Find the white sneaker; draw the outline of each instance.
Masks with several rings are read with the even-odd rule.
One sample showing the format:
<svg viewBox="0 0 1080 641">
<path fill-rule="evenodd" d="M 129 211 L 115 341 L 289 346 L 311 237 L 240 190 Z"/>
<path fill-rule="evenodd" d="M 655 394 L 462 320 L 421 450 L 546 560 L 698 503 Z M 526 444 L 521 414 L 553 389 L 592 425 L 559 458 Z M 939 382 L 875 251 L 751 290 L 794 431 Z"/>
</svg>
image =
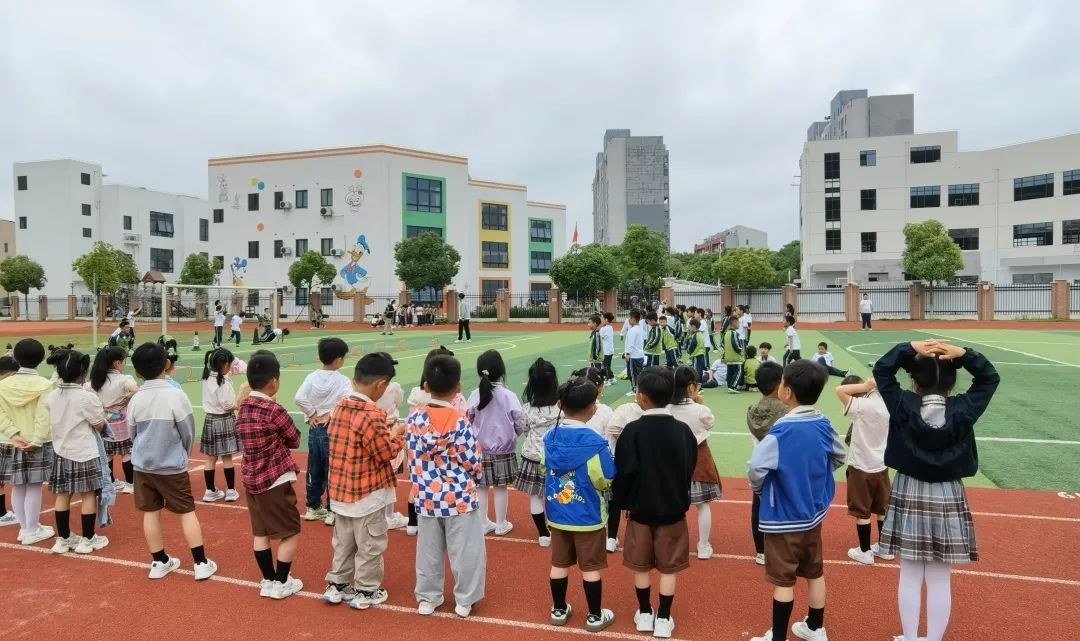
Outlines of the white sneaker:
<svg viewBox="0 0 1080 641">
<path fill-rule="evenodd" d="M 602 609 L 600 617 L 595 617 L 591 615 L 587 618 L 586 629 L 588 632 L 597 633 L 601 632 L 614 623 L 615 617 L 614 613 L 608 609 Z"/>
<path fill-rule="evenodd" d="M 472 610 L 472 606 L 466 605 L 455 605 L 454 611 L 457 616 L 464 619 L 469 617 Z"/>
<path fill-rule="evenodd" d="M 807 625 L 804 619 L 793 624 L 792 631 L 796 636 L 807 641 L 828 641 L 826 631 L 824 627 L 812 631 Z"/>
<path fill-rule="evenodd" d="M 609 553 L 613 553 L 617 552 L 618 548 L 618 538 L 608 538 L 606 545 L 606 551 Z"/>
<path fill-rule="evenodd" d="M 63 554 L 74 551 L 81 541 L 81 537 L 75 535 L 71 535 L 67 538 L 57 537 L 50 551 L 53 554 Z"/>
<path fill-rule="evenodd" d="M 565 610 L 561 610 L 552 609 L 550 617 L 550 624 L 553 626 L 560 627 L 565 626 L 572 614 L 572 607 L 568 602 Z"/>
<path fill-rule="evenodd" d="M 418 532 L 418 526 L 407 525 L 405 529 L 407 536 L 414 537 L 412 536 L 417 536 Z"/>
<path fill-rule="evenodd" d="M 504 536 L 510 533 L 513 529 L 513 522 L 507 521 L 501 526 L 497 525 L 493 532 L 497 536 Z"/>
<path fill-rule="evenodd" d="M 428 602 L 420 602 L 418 605 L 418 614 L 422 616 L 430 616 L 434 614 L 436 610 L 441 604 L 437 604 Z"/>
<path fill-rule="evenodd" d="M 858 563 L 865 565 L 874 565 L 874 555 L 872 550 L 864 551 L 857 547 L 848 550 L 847 554 L 850 559 Z"/>
<path fill-rule="evenodd" d="M 285 583 L 280 583 L 276 581 L 273 584 L 273 590 L 269 597 L 276 600 L 285 599 L 299 592 L 303 589 L 303 583 L 299 579 L 289 576 Z M 213 563 L 211 560 L 207 563 Z M 217 570 L 215 565 L 214 570 Z"/>
<path fill-rule="evenodd" d="M 758 565 L 764 566 L 766 563 L 765 553 L 757 553 L 755 557 L 755 563 Z"/>
<path fill-rule="evenodd" d="M 10 526 L 18 524 L 18 521 L 15 515 L 12 511 L 7 511 L 4 515 L 0 516 L 0 527 Z"/>
<path fill-rule="evenodd" d="M 359 594 L 351 585 L 341 589 L 331 584 L 327 586 L 322 598 L 324 602 L 331 604 L 339 604 L 345 601 L 351 601 Z"/>
<path fill-rule="evenodd" d="M 487 520 L 484 526 L 484 534 L 485 536 L 494 532 L 496 528 L 496 524 L 493 521 Z"/>
<path fill-rule="evenodd" d="M 643 613 L 638 610 L 634 616 L 634 621 L 637 631 L 642 632 L 652 632 L 654 629 L 654 613 Z"/>
<path fill-rule="evenodd" d="M 217 564 L 213 561 L 208 559 L 205 563 L 195 564 L 193 572 L 195 581 L 201 581 L 206 580 L 215 574 L 218 568 Z"/>
<path fill-rule="evenodd" d="M 73 551 L 77 554 L 86 555 L 102 549 L 109 545 L 109 539 L 103 536 L 95 534 L 92 538 L 79 537 L 79 541 Z"/>
<path fill-rule="evenodd" d="M 714 552 L 712 546 L 707 542 L 699 542 L 697 546 L 697 558 L 700 560 L 708 560 L 712 558 Z"/>
<path fill-rule="evenodd" d="M 773 641 L 773 634 L 771 628 L 760 637 L 754 637 L 749 640 L 751 641 Z"/>
<path fill-rule="evenodd" d="M 123 487 L 118 490 L 119 493 L 131 495 L 134 494 L 134 486 L 132 483 L 122 482 Z"/>
<path fill-rule="evenodd" d="M 264 579 L 260 583 L 260 597 L 268 598 L 272 597 L 275 588 L 276 582 L 272 580 Z"/>
<path fill-rule="evenodd" d="M 357 592 L 355 597 L 351 600 L 349 604 L 352 609 L 363 610 L 385 603 L 388 599 L 388 593 L 385 589 L 380 587 L 373 591 L 369 592 Z"/>
<path fill-rule="evenodd" d="M 219 490 L 206 490 L 203 495 L 202 502 L 210 503 L 218 501 L 225 498 L 225 493 Z"/>
<path fill-rule="evenodd" d="M 225 502 L 234 502 L 238 501 L 240 497 L 238 492 L 234 489 L 229 489 L 225 491 L 224 498 Z"/>
<path fill-rule="evenodd" d="M 336 521 L 336 516 L 334 512 L 329 512 L 323 521 L 325 525 L 333 527 Z"/>
<path fill-rule="evenodd" d="M 404 528 L 408 526 L 408 518 L 399 513 L 395 512 L 390 516 L 386 518 L 387 524 L 387 528 L 391 530 Z"/>
<path fill-rule="evenodd" d="M 165 563 L 155 561 L 152 562 L 149 574 L 149 578 L 154 580 L 163 578 L 167 575 L 180 567 L 181 563 L 180 559 L 171 556 Z"/>
<path fill-rule="evenodd" d="M 551 536 L 542 536 L 538 537 L 538 547 L 545 548 L 550 548 L 551 544 Z"/>
<path fill-rule="evenodd" d="M 21 543 L 23 545 L 32 545 L 49 539 L 55 537 L 55 532 L 53 528 L 48 526 L 39 525 L 37 529 L 28 533 L 24 533 Z"/>
<path fill-rule="evenodd" d="M 874 556 L 883 560 L 895 560 L 895 555 L 883 552 L 882 552 L 879 544 L 871 544 L 871 551 Z"/>
<path fill-rule="evenodd" d="M 126 482 L 121 479 L 115 479 L 113 483 L 114 490 L 119 493 L 122 492 L 126 484 Z"/>
<path fill-rule="evenodd" d="M 670 638 L 675 628 L 675 623 L 672 617 L 666 618 L 656 618 L 654 622 L 653 635 L 654 638 Z"/>
</svg>

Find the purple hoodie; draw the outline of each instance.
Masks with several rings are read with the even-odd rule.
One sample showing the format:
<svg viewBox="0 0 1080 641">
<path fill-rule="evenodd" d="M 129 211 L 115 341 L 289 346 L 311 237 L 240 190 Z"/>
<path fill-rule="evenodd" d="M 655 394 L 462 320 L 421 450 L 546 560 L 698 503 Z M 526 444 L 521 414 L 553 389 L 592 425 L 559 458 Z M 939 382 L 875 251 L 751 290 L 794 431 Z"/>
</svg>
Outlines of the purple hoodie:
<svg viewBox="0 0 1080 641">
<path fill-rule="evenodd" d="M 517 438 L 524 430 L 524 415 L 522 407 L 516 396 L 499 382 L 494 387 L 492 400 L 483 410 L 479 410 L 480 398 L 479 390 L 473 391 L 469 398 L 467 415 L 472 425 L 482 453 L 499 454 L 514 454 Z"/>
</svg>

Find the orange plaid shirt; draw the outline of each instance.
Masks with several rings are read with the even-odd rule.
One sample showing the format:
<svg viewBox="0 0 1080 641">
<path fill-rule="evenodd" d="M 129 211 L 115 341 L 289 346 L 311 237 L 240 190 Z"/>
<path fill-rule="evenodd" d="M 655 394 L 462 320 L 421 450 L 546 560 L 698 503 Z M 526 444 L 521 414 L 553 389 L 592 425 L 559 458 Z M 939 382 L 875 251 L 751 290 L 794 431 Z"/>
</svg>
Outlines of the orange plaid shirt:
<svg viewBox="0 0 1080 641">
<path fill-rule="evenodd" d="M 338 403 L 332 413 L 327 427 L 329 440 L 329 495 L 331 500 L 343 503 L 356 503 L 376 490 L 395 487 L 396 479 L 392 462 L 404 445 L 403 439 L 391 436 L 386 413 L 367 397 L 353 393 Z"/>
</svg>

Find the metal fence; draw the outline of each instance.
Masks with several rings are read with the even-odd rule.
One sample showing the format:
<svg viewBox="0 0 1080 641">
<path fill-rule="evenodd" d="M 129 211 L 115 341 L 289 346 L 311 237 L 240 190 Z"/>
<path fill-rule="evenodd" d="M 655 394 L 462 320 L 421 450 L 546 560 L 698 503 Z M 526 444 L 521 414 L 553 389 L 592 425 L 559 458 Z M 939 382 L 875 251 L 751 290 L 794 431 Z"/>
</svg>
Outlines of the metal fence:
<svg viewBox="0 0 1080 641">
<path fill-rule="evenodd" d="M 1080 313 L 1080 283 L 1075 283 L 1071 285 L 1070 294 L 1070 309 L 1071 313 Z"/>
<path fill-rule="evenodd" d="M 605 310 L 608 311 L 613 311 L 618 319 L 624 319 L 628 316 L 630 309 L 651 310 L 655 311 L 660 302 L 659 290 L 641 290 L 633 292 L 619 290 L 616 296 L 616 310 Z"/>
<path fill-rule="evenodd" d="M 927 288 L 925 295 L 925 314 L 926 318 L 941 317 L 963 317 L 978 318 L 978 286 L 952 286 L 948 287 Z"/>
<path fill-rule="evenodd" d="M 821 317 L 843 317 L 845 313 L 844 302 L 845 293 L 843 288 L 799 288 L 798 293 L 798 313 L 800 318 Z"/>
<path fill-rule="evenodd" d="M 995 290 L 995 316 L 1009 316 L 1015 318 L 1048 318 L 1052 317 L 1051 284 L 1013 284 L 997 286 Z"/>
<path fill-rule="evenodd" d="M 511 320 L 538 319 L 546 322 L 549 316 L 549 299 L 546 290 L 542 296 L 539 292 L 510 293 L 510 303 L 509 316 Z"/>
<path fill-rule="evenodd" d="M 748 305 L 755 320 L 762 321 L 778 321 L 782 320 L 784 310 L 783 297 L 783 289 L 742 289 L 734 291 L 735 303 L 739 305 Z M 721 311 L 717 308 L 713 308 L 717 314 Z"/>
<path fill-rule="evenodd" d="M 711 309 L 717 314 L 721 313 L 723 308 L 722 295 L 722 291 L 721 287 L 703 285 L 698 288 L 686 288 L 682 287 L 674 291 L 674 299 L 673 304 L 678 305 L 692 306 L 702 308 Z"/>
<path fill-rule="evenodd" d="M 910 289 L 906 287 L 876 287 L 862 289 L 861 294 L 868 294 L 872 305 L 873 314 L 876 318 L 889 319 L 910 319 Z"/>
</svg>

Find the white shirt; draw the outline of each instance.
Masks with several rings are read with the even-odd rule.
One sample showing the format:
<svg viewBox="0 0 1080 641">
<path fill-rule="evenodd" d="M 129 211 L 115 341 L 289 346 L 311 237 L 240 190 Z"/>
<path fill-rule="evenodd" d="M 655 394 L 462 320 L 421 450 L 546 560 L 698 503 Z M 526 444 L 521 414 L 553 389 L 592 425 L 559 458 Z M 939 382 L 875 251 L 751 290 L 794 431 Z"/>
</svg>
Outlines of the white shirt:
<svg viewBox="0 0 1080 641">
<path fill-rule="evenodd" d="M 608 424 L 606 437 L 608 437 L 610 448 L 614 451 L 619 437 L 627 424 L 636 420 L 643 415 L 643 411 L 636 402 L 629 402 L 614 409 L 612 418 Z"/>
<path fill-rule="evenodd" d="M 339 401 L 349 395 L 352 391 L 352 385 L 349 379 L 338 371 L 321 369 L 310 373 L 305 378 L 294 398 L 295 403 L 308 419 L 329 414 L 336 406 Z"/>
<path fill-rule="evenodd" d="M 751 329 L 753 320 L 752 315 L 748 312 L 742 316 L 741 321 L 741 325 L 746 327 L 747 329 Z"/>
<path fill-rule="evenodd" d="M 819 353 L 815 353 L 813 360 L 816 362 L 820 362 L 823 358 L 825 367 L 832 367 L 834 362 L 834 357 L 829 351 L 823 354 Z"/>
<path fill-rule="evenodd" d="M 202 398 L 203 408 L 206 414 L 228 414 L 236 409 L 236 393 L 228 376 L 224 377 L 223 383 L 219 386 L 216 373 L 211 372 L 210 376 L 202 382 Z"/>
<path fill-rule="evenodd" d="M 623 323 L 620 332 L 620 334 L 625 341 L 628 331 L 631 327 L 628 318 Z"/>
<path fill-rule="evenodd" d="M 631 359 L 642 359 L 646 356 L 644 355 L 645 331 L 640 321 L 638 324 L 631 327 L 627 333 L 625 349 Z"/>
<path fill-rule="evenodd" d="M 747 337 L 747 332 L 748 328 L 747 324 L 743 322 L 744 316 L 740 318 L 740 324 L 736 331 L 737 336 L 739 337 L 741 341 L 745 344 Z"/>
<path fill-rule="evenodd" d="M 614 329 L 609 325 L 604 325 L 599 331 L 602 347 L 602 351 L 605 356 L 610 355 L 614 355 Z"/>
<path fill-rule="evenodd" d="M 801 350 L 801 342 L 798 333 L 793 325 L 787 327 L 785 330 L 785 335 L 790 341 L 790 350 Z"/>
<path fill-rule="evenodd" d="M 707 322 L 702 318 L 701 325 L 701 329 L 700 333 L 703 337 L 706 349 L 711 350 L 713 349 L 713 345 L 710 334 L 707 330 Z"/>
<path fill-rule="evenodd" d="M 404 392 L 399 383 L 392 381 L 387 387 L 382 396 L 375 404 L 386 412 L 389 421 L 392 423 L 399 420 L 399 410 L 404 400 Z"/>
<path fill-rule="evenodd" d="M 713 363 L 711 369 L 715 377 L 723 380 L 726 376 L 726 369 L 727 365 L 723 362 L 722 358 L 717 358 Z"/>
<path fill-rule="evenodd" d="M 223 312 L 217 312 L 214 318 L 214 327 L 223 327 L 225 322 L 225 316 Z"/>
<path fill-rule="evenodd" d="M 862 314 L 868 314 L 872 313 L 873 307 L 872 301 L 868 299 L 864 299 L 860 301 L 860 309 Z"/>
<path fill-rule="evenodd" d="M 84 388 L 96 393 L 101 403 L 104 407 L 108 407 L 116 405 L 126 396 L 132 396 L 138 389 L 138 384 L 132 376 L 115 371 L 111 371 L 107 373 L 107 378 L 101 389 L 96 391 L 91 388 L 89 383 L 84 384 Z"/>
<path fill-rule="evenodd" d="M 770 354 L 766 356 L 758 356 L 757 360 L 762 363 L 768 362 L 775 363 L 779 362 Z"/>
<path fill-rule="evenodd" d="M 61 383 L 57 389 L 47 395 L 44 402 L 50 414 L 52 443 L 56 455 L 77 462 L 89 461 L 98 458 L 98 448 L 92 425 L 101 425 L 104 421 L 104 408 L 97 395 L 78 385 L 65 383 Z"/>
<path fill-rule="evenodd" d="M 707 440 L 715 423 L 715 418 L 711 409 L 704 405 L 690 401 L 683 403 L 668 405 L 667 408 L 676 419 L 688 425 L 694 435 L 696 440 L 699 445 Z"/>
<path fill-rule="evenodd" d="M 231 331 L 240 331 L 241 327 L 242 319 L 238 314 L 234 314 L 231 319 Z"/>
<path fill-rule="evenodd" d="M 391 487 L 377 490 L 364 497 L 360 501 L 353 503 L 346 503 L 330 500 L 331 511 L 339 515 L 351 518 L 358 518 L 367 516 L 383 509 L 387 504 L 392 504 L 396 497 L 395 488 Z"/>
<path fill-rule="evenodd" d="M 844 413 L 853 420 L 852 436 L 848 461 L 850 466 L 868 473 L 880 472 L 886 469 L 884 458 L 889 428 L 889 412 L 881 396 L 875 391 L 864 397 L 852 397 Z"/>
<path fill-rule="evenodd" d="M 614 417 L 614 412 L 608 405 L 598 402 L 596 405 L 596 410 L 592 418 L 589 422 L 589 426 L 600 434 L 603 437 L 607 439 L 609 427 Z"/>
</svg>

